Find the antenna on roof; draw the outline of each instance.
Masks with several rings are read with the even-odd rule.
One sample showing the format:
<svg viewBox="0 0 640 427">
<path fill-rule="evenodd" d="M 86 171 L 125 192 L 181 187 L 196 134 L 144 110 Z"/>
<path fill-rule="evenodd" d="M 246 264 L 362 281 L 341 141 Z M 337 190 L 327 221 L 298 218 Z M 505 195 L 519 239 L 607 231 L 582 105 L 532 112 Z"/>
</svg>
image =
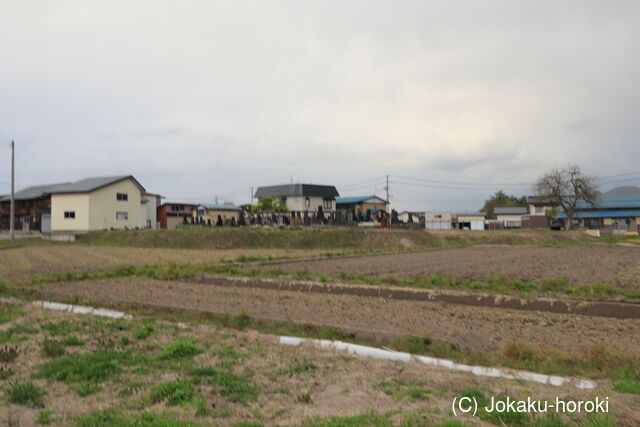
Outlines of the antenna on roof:
<svg viewBox="0 0 640 427">
<path fill-rule="evenodd" d="M 290 175 L 290 182 L 293 183 L 293 177 L 294 176 Z"/>
</svg>

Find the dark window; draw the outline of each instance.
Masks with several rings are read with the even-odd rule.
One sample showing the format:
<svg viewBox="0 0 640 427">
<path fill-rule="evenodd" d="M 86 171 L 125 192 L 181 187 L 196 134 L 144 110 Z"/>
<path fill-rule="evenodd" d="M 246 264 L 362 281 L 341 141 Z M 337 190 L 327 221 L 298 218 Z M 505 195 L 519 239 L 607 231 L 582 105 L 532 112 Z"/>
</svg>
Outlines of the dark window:
<svg viewBox="0 0 640 427">
<path fill-rule="evenodd" d="M 126 193 L 117 193 L 117 200 L 120 201 L 128 201 L 128 194 Z"/>
<path fill-rule="evenodd" d="M 67 219 L 75 219 L 75 211 L 65 211 L 64 214 L 64 218 Z"/>
<path fill-rule="evenodd" d="M 307 197 L 305 199 L 305 207 L 308 207 L 306 208 L 310 207 L 310 199 L 311 198 Z"/>
</svg>

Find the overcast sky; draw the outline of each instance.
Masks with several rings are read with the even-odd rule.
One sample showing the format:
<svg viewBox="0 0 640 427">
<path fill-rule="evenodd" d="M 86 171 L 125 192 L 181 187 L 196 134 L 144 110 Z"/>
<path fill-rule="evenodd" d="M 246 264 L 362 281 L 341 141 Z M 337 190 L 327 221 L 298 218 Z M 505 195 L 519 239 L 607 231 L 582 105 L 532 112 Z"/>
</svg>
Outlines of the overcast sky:
<svg viewBox="0 0 640 427">
<path fill-rule="evenodd" d="M 384 197 L 384 176 L 389 173 L 392 206 L 397 209 L 430 209 L 477 210 L 492 192 L 501 189 L 520 195 L 531 193 L 531 184 L 544 170 L 574 161 L 592 175 L 607 176 L 631 172 L 639 174 L 602 180 L 604 190 L 617 185 L 640 185 L 640 86 L 640 1 L 632 1 L 300 1 L 54 1 L 2 0 L 0 7 L 0 146 L 0 193 L 9 192 L 9 140 L 16 139 L 17 187 L 107 175 L 134 174 L 148 190 L 175 200 L 249 202 L 251 186 L 299 182 L 336 185 L 342 196 L 376 193 Z"/>
</svg>

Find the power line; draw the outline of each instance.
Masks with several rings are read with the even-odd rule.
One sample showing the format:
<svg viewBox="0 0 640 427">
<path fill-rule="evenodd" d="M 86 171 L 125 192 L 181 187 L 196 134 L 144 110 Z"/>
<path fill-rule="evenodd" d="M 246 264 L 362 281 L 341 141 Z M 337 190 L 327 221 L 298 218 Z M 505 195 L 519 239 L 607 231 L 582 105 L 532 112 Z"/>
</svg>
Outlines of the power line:
<svg viewBox="0 0 640 427">
<path fill-rule="evenodd" d="M 395 175 L 390 175 L 393 177 L 408 180 L 424 182 L 436 184 L 440 184 L 452 186 L 458 185 L 463 186 L 477 186 L 500 187 L 515 187 L 530 186 L 534 184 L 530 183 L 489 183 L 467 182 L 442 181 L 429 179 L 410 177 Z"/>
<path fill-rule="evenodd" d="M 481 191 L 491 191 L 495 190 L 498 186 L 490 187 L 465 187 L 446 185 L 435 184 L 412 182 L 406 182 L 398 181 L 394 180 L 389 183 L 403 185 L 432 188 L 443 189 L 458 190 Z M 524 185 L 520 187 L 513 187 L 510 189 L 521 189 L 528 188 L 528 186 Z"/>
</svg>

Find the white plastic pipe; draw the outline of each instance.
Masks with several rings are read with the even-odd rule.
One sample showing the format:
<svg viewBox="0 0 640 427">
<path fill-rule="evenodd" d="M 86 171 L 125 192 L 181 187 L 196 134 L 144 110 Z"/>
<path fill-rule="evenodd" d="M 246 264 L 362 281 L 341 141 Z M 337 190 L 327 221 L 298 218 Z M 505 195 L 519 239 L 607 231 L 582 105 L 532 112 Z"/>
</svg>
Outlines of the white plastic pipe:
<svg viewBox="0 0 640 427">
<path fill-rule="evenodd" d="M 388 350 L 337 341 L 280 336 L 279 343 L 283 345 L 298 346 L 304 343 L 309 343 L 324 348 L 332 349 L 362 356 L 380 359 L 404 362 L 417 361 L 427 365 L 442 367 L 452 370 L 468 372 L 478 376 L 530 381 L 557 386 L 571 385 L 581 389 L 596 389 L 596 382 L 578 378 L 555 376 L 505 368 L 494 368 L 461 364 L 450 360 L 425 356 L 419 356 L 408 353 Z"/>
<path fill-rule="evenodd" d="M 117 319 L 125 319 L 129 320 L 134 318 L 130 315 L 122 312 L 100 308 L 92 308 L 94 307 L 76 305 L 45 301 L 36 301 L 34 304 L 43 308 L 58 311 L 65 311 L 77 314 L 84 314 Z"/>
</svg>

